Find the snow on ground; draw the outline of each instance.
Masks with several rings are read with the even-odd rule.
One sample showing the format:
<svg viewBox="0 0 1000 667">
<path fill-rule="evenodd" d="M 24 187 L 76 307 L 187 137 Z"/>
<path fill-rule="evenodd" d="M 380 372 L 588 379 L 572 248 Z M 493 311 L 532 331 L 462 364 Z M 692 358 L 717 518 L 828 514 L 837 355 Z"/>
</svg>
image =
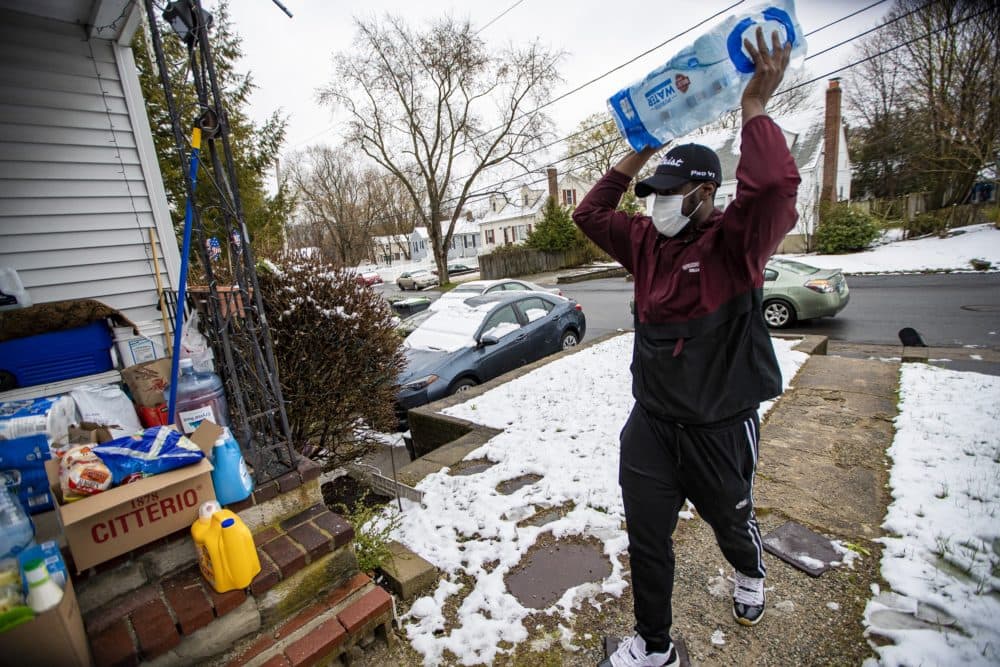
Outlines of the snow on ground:
<svg viewBox="0 0 1000 667">
<path fill-rule="evenodd" d="M 989 224 L 980 224 L 952 230 L 961 233 L 944 239 L 936 237 L 913 240 L 890 242 L 864 252 L 842 255 L 796 254 L 778 256 L 790 259 L 795 259 L 820 268 L 841 268 L 847 273 L 886 273 L 917 272 L 927 270 L 973 271 L 970 260 L 979 259 L 991 262 L 995 270 L 1000 270 L 1000 231 Z"/>
<path fill-rule="evenodd" d="M 883 538 L 881 573 L 893 592 L 875 591 L 864 612 L 868 633 L 887 637 L 896 643 L 876 648 L 884 665 L 940 664 L 993 665 L 1000 663 L 1000 444 L 1000 377 L 952 371 L 921 364 L 904 364 L 901 371 L 900 406 L 894 441 L 888 453 L 892 460 L 890 483 L 893 499 L 883 526 L 889 537 Z"/>
<path fill-rule="evenodd" d="M 534 611 L 523 606 L 508 592 L 504 578 L 544 532 L 556 537 L 585 536 L 601 540 L 613 570 L 605 580 L 572 588 L 543 613 L 570 616 L 574 607 L 601 592 L 620 596 L 627 587 L 618 557 L 627 547 L 627 534 L 620 528 L 624 518 L 617 478 L 619 432 L 632 407 L 630 364 L 633 337 L 629 333 L 568 355 L 443 412 L 504 430 L 466 458 L 487 458 L 497 463 L 483 472 L 467 476 L 451 476 L 445 471 L 428 476 L 417 486 L 424 494 L 423 505 L 407 503 L 401 516 L 401 524 L 394 537 L 442 570 L 445 575 L 432 595 L 418 599 L 402 622 L 413 647 L 424 655 L 425 665 L 439 664 L 446 648 L 464 664 L 490 663 L 500 651 L 500 642 L 521 643 L 529 637 L 523 619 Z M 808 355 L 790 350 L 797 341 L 773 340 L 786 386 Z M 574 505 L 564 517 L 541 527 L 516 525 L 532 513 L 532 506 L 558 507 Z M 542 479 L 506 496 L 495 491 L 498 483 L 528 474 L 538 475 Z M 458 622 L 447 629 L 442 610 L 453 596 L 459 597 Z M 462 590 L 460 577 L 469 577 L 473 590 Z"/>
</svg>

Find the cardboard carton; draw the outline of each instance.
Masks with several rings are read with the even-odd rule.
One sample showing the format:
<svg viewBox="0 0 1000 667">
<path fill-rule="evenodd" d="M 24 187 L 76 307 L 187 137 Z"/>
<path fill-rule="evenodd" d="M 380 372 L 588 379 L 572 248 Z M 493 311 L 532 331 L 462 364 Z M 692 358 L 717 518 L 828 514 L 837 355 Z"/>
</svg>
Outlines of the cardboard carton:
<svg viewBox="0 0 1000 667">
<path fill-rule="evenodd" d="M 67 580 L 62 599 L 56 607 L 40 614 L 33 620 L 0 634 L 0 655 L 5 656 L 0 662 L 12 664 L 29 665 L 44 667 L 89 667 L 92 663 L 91 656 L 80 609 L 71 580 Z"/>
<path fill-rule="evenodd" d="M 163 358 L 130 366 L 122 370 L 122 376 L 129 389 L 136 404 L 142 407 L 154 407 L 164 402 L 164 392 L 169 386 L 171 370 L 171 358 Z"/>
<path fill-rule="evenodd" d="M 64 503 L 59 482 L 59 461 L 46 461 L 46 469 L 52 494 L 56 502 L 56 513 L 78 573 L 92 566 L 133 550 L 192 524 L 197 519 L 199 506 L 206 501 L 216 499 L 211 477 L 212 466 L 206 458 L 199 463 L 138 480 L 71 503 Z M 223 429 L 211 422 L 203 422 L 190 437 L 207 456 Z"/>
<path fill-rule="evenodd" d="M 70 426 L 68 431 L 69 441 L 69 445 L 94 444 L 98 444 L 112 440 L 113 438 L 108 428 L 104 426 L 90 422 L 82 422 Z"/>
</svg>

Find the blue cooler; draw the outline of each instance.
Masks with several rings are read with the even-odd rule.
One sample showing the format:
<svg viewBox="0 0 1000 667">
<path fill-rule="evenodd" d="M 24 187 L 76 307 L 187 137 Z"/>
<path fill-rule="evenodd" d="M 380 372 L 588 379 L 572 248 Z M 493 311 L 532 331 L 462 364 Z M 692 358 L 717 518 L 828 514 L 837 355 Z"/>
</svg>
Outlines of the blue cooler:
<svg viewBox="0 0 1000 667">
<path fill-rule="evenodd" d="M 11 374 L 14 379 L 14 387 L 25 387 L 106 372 L 112 369 L 110 350 L 113 344 L 110 329 L 104 321 L 98 321 L 84 326 L 0 342 L 0 376 Z"/>
</svg>

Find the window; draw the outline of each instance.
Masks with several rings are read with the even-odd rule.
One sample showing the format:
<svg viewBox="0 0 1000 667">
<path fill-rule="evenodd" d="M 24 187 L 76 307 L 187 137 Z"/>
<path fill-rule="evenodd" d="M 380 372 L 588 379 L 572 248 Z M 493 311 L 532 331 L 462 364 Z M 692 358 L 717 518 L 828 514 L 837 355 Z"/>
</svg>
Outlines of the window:
<svg viewBox="0 0 1000 667">
<path fill-rule="evenodd" d="M 562 189 L 562 201 L 563 205 L 568 206 L 575 206 L 577 203 L 577 191 L 574 189 Z"/>
<path fill-rule="evenodd" d="M 521 283 L 514 282 L 504 283 L 502 288 L 506 291 L 525 291 L 530 289 Z"/>
<path fill-rule="evenodd" d="M 554 305 L 548 301 L 537 297 L 533 297 L 517 302 L 525 316 L 528 322 L 533 322 L 544 317 L 554 308 Z"/>
<path fill-rule="evenodd" d="M 482 331 L 482 336 L 491 335 L 500 339 L 519 329 L 521 325 L 512 306 L 506 305 L 489 317 Z"/>
<path fill-rule="evenodd" d="M 496 243 L 495 242 L 494 230 L 488 228 L 485 232 L 486 239 L 486 243 L 491 245 Z"/>
<path fill-rule="evenodd" d="M 765 282 L 768 282 L 776 280 L 778 276 L 778 274 L 775 270 L 771 269 L 765 269 L 764 274 L 764 278 Z"/>
</svg>

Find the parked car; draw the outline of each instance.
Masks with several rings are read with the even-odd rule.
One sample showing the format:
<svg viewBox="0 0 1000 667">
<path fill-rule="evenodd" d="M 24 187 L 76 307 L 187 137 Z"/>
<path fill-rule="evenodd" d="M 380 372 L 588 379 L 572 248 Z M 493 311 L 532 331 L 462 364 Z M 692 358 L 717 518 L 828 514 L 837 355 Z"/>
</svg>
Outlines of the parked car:
<svg viewBox="0 0 1000 667">
<path fill-rule="evenodd" d="M 425 269 L 421 269 L 403 273 L 398 277 L 396 283 L 400 290 L 414 289 L 422 289 L 433 286 L 438 285 L 438 278 Z"/>
<path fill-rule="evenodd" d="M 367 272 L 358 273 L 355 278 L 358 284 L 362 285 L 371 286 L 378 284 L 382 284 L 384 282 L 381 276 L 376 272 L 371 271 Z"/>
<path fill-rule="evenodd" d="M 479 271 L 478 267 L 473 267 L 459 263 L 449 263 L 447 266 L 449 276 L 460 275 Z M 433 274 L 437 275 L 437 269 L 431 269 Z"/>
<path fill-rule="evenodd" d="M 783 259 L 772 259 L 766 266 L 764 274 L 763 305 L 764 318 L 770 328 L 783 328 L 793 325 L 796 321 L 835 316 L 848 304 L 850 296 L 846 280 L 840 269 L 822 269 L 795 261 Z"/>
<path fill-rule="evenodd" d="M 449 291 L 444 293 L 436 303 L 434 308 L 443 307 L 453 302 L 464 300 L 476 295 L 525 291 L 547 292 L 559 296 L 563 296 L 562 291 L 557 288 L 546 288 L 528 281 L 513 279 L 500 279 L 496 280 L 478 280 L 461 283 Z"/>
<path fill-rule="evenodd" d="M 762 310 L 765 321 L 770 328 L 783 328 L 791 326 L 798 321 L 823 317 L 833 317 L 849 303 L 849 291 L 846 280 L 839 269 L 827 270 L 786 259 L 772 259 L 765 267 Z M 629 303 L 630 314 L 634 317 L 635 303 L 633 298 Z"/>
<path fill-rule="evenodd" d="M 396 408 L 402 430 L 407 427 L 406 415 L 408 410 L 469 388 L 554 353 L 577 345 L 586 333 L 586 319 L 581 306 L 573 300 L 545 292 L 521 291 L 474 296 L 443 310 L 428 310 L 429 316 L 403 342 L 406 365 L 399 376 Z"/>
<path fill-rule="evenodd" d="M 397 333 L 404 339 L 412 333 L 432 315 L 434 311 L 428 310 L 422 310 L 406 317 L 402 319 L 400 323 L 396 326 Z"/>
</svg>

